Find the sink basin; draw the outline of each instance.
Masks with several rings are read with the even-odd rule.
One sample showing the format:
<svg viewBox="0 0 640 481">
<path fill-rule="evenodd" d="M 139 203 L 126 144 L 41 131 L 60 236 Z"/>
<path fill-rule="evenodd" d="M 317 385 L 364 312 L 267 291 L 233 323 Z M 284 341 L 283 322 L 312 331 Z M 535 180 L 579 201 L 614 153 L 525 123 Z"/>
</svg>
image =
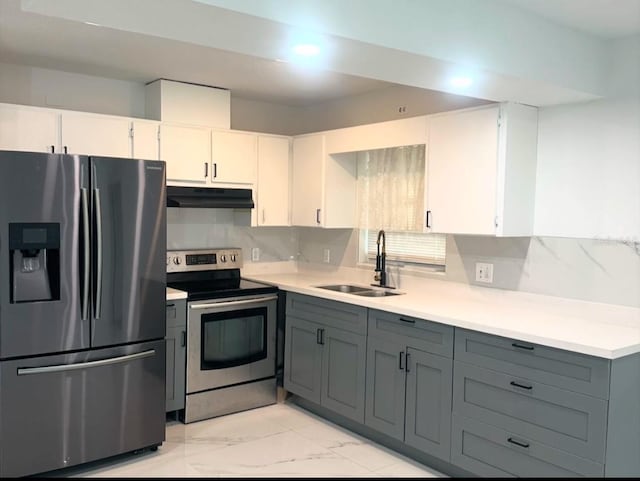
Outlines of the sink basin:
<svg viewBox="0 0 640 481">
<path fill-rule="evenodd" d="M 338 285 L 316 286 L 319 288 L 336 291 L 346 293 L 357 293 L 371 290 L 369 288 L 351 285 L 343 284 Z"/>
<path fill-rule="evenodd" d="M 380 297 L 393 296 L 402 294 L 404 293 L 390 291 L 374 290 L 363 290 L 365 291 L 355 292 L 353 294 L 361 296 L 372 297 Z"/>
</svg>

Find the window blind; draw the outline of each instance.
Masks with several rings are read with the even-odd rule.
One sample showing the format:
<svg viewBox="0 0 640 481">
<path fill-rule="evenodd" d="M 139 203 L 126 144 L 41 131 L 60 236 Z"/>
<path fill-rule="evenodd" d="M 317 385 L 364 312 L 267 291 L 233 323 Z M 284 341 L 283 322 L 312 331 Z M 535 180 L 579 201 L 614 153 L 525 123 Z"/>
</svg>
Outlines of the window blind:
<svg viewBox="0 0 640 481">
<path fill-rule="evenodd" d="M 440 265 L 445 265 L 446 239 L 446 235 L 442 234 L 430 234 L 411 232 L 389 232 L 385 231 L 385 241 L 386 255 L 387 259 L 413 263 Z M 363 231 L 365 238 L 363 244 L 366 249 L 366 254 L 367 260 L 375 259 L 377 251 L 377 239 L 378 231 L 373 229 Z"/>
</svg>

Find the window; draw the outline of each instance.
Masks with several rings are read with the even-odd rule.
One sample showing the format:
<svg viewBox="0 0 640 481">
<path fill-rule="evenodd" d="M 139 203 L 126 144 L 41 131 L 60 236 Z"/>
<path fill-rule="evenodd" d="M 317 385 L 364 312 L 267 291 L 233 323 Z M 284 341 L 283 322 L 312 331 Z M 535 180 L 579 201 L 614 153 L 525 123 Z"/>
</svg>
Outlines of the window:
<svg viewBox="0 0 640 481">
<path fill-rule="evenodd" d="M 415 145 L 360 152 L 357 155 L 357 173 L 360 238 L 360 261 L 367 262 L 375 258 L 377 247 L 376 242 L 379 229 L 385 230 L 385 239 L 387 259 L 422 265 L 434 265 L 443 266 L 445 262 L 446 235 L 423 233 L 424 211 L 425 145 Z"/>
</svg>

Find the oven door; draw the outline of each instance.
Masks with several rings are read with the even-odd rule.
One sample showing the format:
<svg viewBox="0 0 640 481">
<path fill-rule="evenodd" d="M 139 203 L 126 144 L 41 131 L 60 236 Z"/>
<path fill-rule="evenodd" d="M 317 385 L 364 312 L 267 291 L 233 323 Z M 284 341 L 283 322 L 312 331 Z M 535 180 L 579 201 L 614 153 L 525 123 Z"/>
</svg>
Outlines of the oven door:
<svg viewBox="0 0 640 481">
<path fill-rule="evenodd" d="M 268 296 L 240 297 L 208 301 L 190 302 L 188 312 L 187 372 L 186 391 L 189 394 L 231 385 L 275 376 L 276 320 L 277 295 Z"/>
</svg>

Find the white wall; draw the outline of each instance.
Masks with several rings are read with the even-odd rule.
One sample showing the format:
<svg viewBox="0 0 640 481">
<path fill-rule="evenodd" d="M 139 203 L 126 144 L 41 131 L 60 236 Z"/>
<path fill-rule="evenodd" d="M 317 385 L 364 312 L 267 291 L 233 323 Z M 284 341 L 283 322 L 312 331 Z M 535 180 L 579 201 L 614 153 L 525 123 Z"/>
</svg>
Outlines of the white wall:
<svg viewBox="0 0 640 481">
<path fill-rule="evenodd" d="M 309 106 L 303 109 L 298 133 L 308 133 L 405 118 L 464 108 L 488 103 L 490 101 L 458 95 L 447 94 L 419 88 L 400 85 L 395 85 L 353 96 L 338 99 Z M 401 106 L 405 110 L 399 112 Z"/>
<path fill-rule="evenodd" d="M 617 239 L 640 242 L 640 35 L 612 42 L 610 59 L 609 96 L 601 100 L 571 105 L 541 108 L 539 112 L 539 128 L 535 228 L 536 235 L 547 236 Z"/>
<path fill-rule="evenodd" d="M 142 83 L 92 76 L 14 64 L 0 63 L 0 102 L 38 106 L 134 117 L 144 117 L 144 108 L 145 104 L 144 87 Z"/>
</svg>

